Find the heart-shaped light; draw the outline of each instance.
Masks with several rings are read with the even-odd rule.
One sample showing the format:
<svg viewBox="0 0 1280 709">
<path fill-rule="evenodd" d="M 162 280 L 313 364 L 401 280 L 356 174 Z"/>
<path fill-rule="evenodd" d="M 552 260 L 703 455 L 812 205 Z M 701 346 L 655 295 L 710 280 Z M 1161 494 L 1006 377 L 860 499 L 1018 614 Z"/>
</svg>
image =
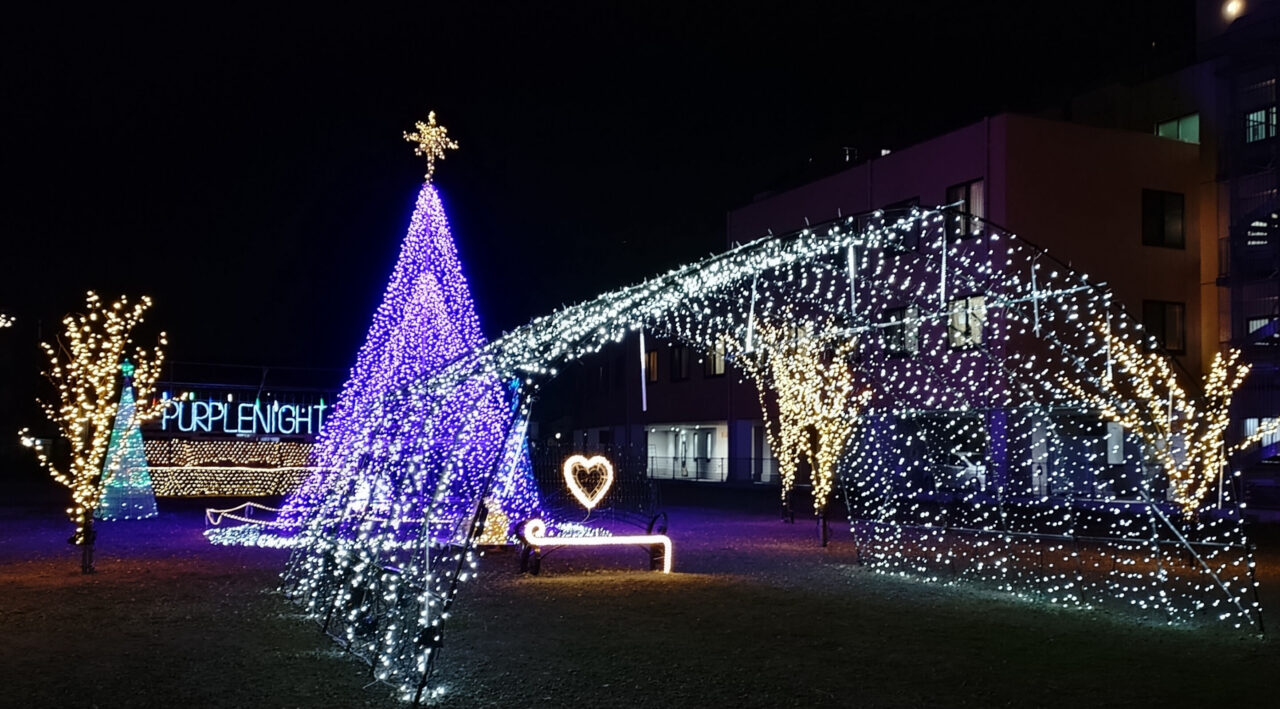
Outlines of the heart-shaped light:
<svg viewBox="0 0 1280 709">
<path fill-rule="evenodd" d="M 580 455 L 574 455 L 565 460 L 563 467 L 563 472 L 566 483 L 572 493 L 583 506 L 590 510 L 602 499 L 612 485 L 614 473 L 611 463 L 604 456 L 594 456 L 590 458 Z M 599 471 L 598 482 L 590 492 L 586 491 L 582 484 L 581 476 L 595 472 Z"/>
</svg>

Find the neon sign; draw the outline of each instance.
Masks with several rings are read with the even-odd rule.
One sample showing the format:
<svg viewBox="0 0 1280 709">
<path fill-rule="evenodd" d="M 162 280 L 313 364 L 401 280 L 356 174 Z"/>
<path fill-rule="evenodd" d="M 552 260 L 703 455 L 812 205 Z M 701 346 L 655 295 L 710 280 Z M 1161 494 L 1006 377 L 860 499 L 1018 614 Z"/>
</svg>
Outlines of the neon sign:
<svg viewBox="0 0 1280 709">
<path fill-rule="evenodd" d="M 161 419 L 161 430 L 175 430 L 186 433 L 219 433 L 231 435 L 279 434 L 286 435 L 317 435 L 323 426 L 324 411 L 329 407 L 322 401 L 314 405 L 285 404 L 275 401 L 265 404 L 258 400 L 251 402 L 231 402 L 171 399 Z"/>
</svg>

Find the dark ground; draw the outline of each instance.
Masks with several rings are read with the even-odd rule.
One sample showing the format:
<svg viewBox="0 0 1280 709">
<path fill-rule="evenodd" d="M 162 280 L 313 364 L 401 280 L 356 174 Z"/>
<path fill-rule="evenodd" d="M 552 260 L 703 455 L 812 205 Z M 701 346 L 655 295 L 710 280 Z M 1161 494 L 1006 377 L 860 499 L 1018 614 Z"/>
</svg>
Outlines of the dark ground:
<svg viewBox="0 0 1280 709">
<path fill-rule="evenodd" d="M 781 524 L 768 497 L 727 493 L 717 496 L 668 494 L 677 573 L 667 576 L 644 571 L 644 554 L 635 550 L 559 550 L 546 558 L 541 577 L 519 577 L 515 552 L 488 553 L 478 582 L 465 584 L 449 624 L 437 679 L 447 690 L 440 704 L 451 707 L 594 706 L 802 706 L 1274 706 L 1280 647 L 1276 640 L 1157 626 L 1098 612 L 1054 608 L 979 591 L 943 587 L 873 574 L 853 564 L 853 544 L 841 524 L 829 549 L 818 548 L 813 523 Z M 286 551 L 212 547 L 202 537 L 201 503 L 162 500 L 160 520 L 103 524 L 97 575 L 81 577 L 66 523 L 46 505 L 0 508 L 0 707 L 399 707 L 386 686 L 368 687 L 367 667 L 341 653 L 273 591 Z M 1273 530 L 1263 530 L 1261 562 L 1264 609 L 1280 609 L 1280 545 Z"/>
</svg>

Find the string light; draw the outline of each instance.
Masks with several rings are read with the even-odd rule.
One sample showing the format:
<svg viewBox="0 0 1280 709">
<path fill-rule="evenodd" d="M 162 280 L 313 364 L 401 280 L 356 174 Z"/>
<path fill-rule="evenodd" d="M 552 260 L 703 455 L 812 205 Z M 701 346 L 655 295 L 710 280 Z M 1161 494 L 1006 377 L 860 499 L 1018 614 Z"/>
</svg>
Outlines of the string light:
<svg viewBox="0 0 1280 709">
<path fill-rule="evenodd" d="M 614 480 L 614 470 L 612 464 L 603 456 L 595 456 L 588 458 L 582 455 L 574 455 L 567 458 L 563 464 L 562 471 L 565 482 L 575 499 L 588 510 L 592 510 L 608 492 Z M 597 482 L 592 491 L 588 492 L 582 487 L 581 474 L 596 472 Z"/>
<path fill-rule="evenodd" d="M 434 111 L 429 113 L 427 122 L 416 121 L 414 133 L 404 132 L 404 139 L 415 144 L 414 149 L 414 154 L 425 158 L 427 163 L 426 182 L 431 182 L 435 167 L 435 161 L 445 159 L 445 149 L 458 149 L 458 144 L 447 136 L 447 128 L 437 125 Z"/>
<path fill-rule="evenodd" d="M 1145 452 L 1157 462 L 1170 485 L 1169 498 L 1177 503 L 1186 517 L 1193 519 L 1201 510 L 1205 499 L 1217 484 L 1226 466 L 1224 435 L 1229 423 L 1229 410 L 1232 397 L 1250 370 L 1250 366 L 1240 361 L 1240 352 L 1235 349 L 1216 354 L 1203 383 L 1203 395 L 1193 397 L 1180 385 L 1167 357 L 1155 351 L 1146 351 L 1138 344 L 1118 334 L 1107 335 L 1104 327 L 1099 327 L 1100 335 L 1108 341 L 1117 376 L 1103 377 L 1099 391 L 1087 391 L 1077 382 L 1064 377 L 1061 384 L 1105 417 L 1140 437 L 1145 445 Z"/>
<path fill-rule="evenodd" d="M 484 341 L 466 279 L 463 275 L 446 214 L 438 192 L 429 180 L 423 184 L 394 270 L 350 376 L 324 425 L 311 463 L 322 470 L 350 471 L 349 463 L 357 458 L 384 455 L 387 446 L 399 445 L 383 427 L 383 416 L 398 416 L 388 408 L 403 404 L 392 395 L 439 372 L 447 364 L 482 346 Z M 451 421 L 444 428 L 455 431 L 469 411 L 483 419 L 470 434 L 471 455 L 486 458 L 497 455 L 505 437 L 500 427 L 513 392 L 503 391 L 502 380 L 495 376 L 484 382 L 471 382 L 449 394 L 450 401 L 436 401 L 440 416 Z M 388 506 L 387 488 L 370 487 L 368 481 L 350 482 L 346 472 L 310 476 L 283 504 L 284 529 L 302 530 L 333 487 L 344 490 L 349 483 L 359 488 L 358 496 L 377 496 L 376 505 Z M 527 452 L 522 450 L 494 490 L 494 497 L 510 518 L 518 521 L 542 514 Z M 457 148 L 431 112 L 426 123 L 418 122 L 416 133 L 405 136 L 416 143 L 415 153 L 427 157 L 430 176 L 436 158 L 442 158 L 444 148 Z M 412 429 L 416 418 L 402 419 L 416 445 L 446 444 L 452 434 L 440 432 L 441 441 L 428 442 Z M 405 416 L 424 416 L 424 412 L 405 412 Z"/>
<path fill-rule="evenodd" d="M 200 466 L 150 466 L 153 485 L 159 497 L 192 497 L 215 496 L 225 497 L 283 495 L 296 490 L 305 479 L 321 470 L 315 466 L 278 467 L 223 466 L 204 465 Z"/>
<path fill-rule="evenodd" d="M 147 465 L 131 379 L 136 370 L 127 359 L 121 367 L 125 379 L 103 468 L 103 490 L 100 503 L 94 513 L 97 518 L 109 520 L 150 518 L 158 514 L 152 484 Z"/>
<path fill-rule="evenodd" d="M 153 465 L 177 467 L 199 467 L 209 465 L 255 466 L 272 467 L 306 467 L 314 444 L 298 441 L 228 440 L 213 440 L 170 438 L 147 440 L 144 445 L 148 461 Z"/>
<path fill-rule="evenodd" d="M 588 536 L 546 536 L 547 524 L 540 519 L 534 519 L 525 523 L 522 529 L 522 537 L 525 542 L 534 548 L 573 546 L 591 547 L 602 546 L 637 545 L 646 546 L 661 545 L 663 550 L 662 573 L 670 573 L 672 568 L 672 540 L 666 535 L 628 535 Z"/>
<path fill-rule="evenodd" d="M 793 487 L 799 458 L 807 458 L 810 464 L 815 513 L 823 515 L 831 491 L 838 459 L 847 448 L 857 426 L 860 414 L 871 397 L 870 389 L 856 394 L 859 376 L 852 360 L 856 347 L 856 339 L 846 337 L 836 322 L 829 318 L 820 323 L 812 323 L 793 316 L 784 309 L 777 317 L 782 322 L 802 322 L 802 326 L 789 328 L 783 325 L 765 322 L 754 324 L 753 350 L 738 349 L 732 340 L 737 364 L 754 380 L 766 420 L 765 432 L 771 449 L 778 455 L 782 497 L 787 499 Z M 777 415 L 769 417 L 770 403 L 776 403 Z"/>
<path fill-rule="evenodd" d="M 442 625 L 459 584 L 475 575 L 476 543 L 513 540 L 518 522 L 543 515 L 524 438 L 529 412 L 524 379 L 489 365 L 450 386 L 427 388 L 423 384 L 483 347 L 484 341 L 438 191 L 430 182 L 435 160 L 455 145 L 431 117 L 409 138 L 428 161 L 428 181 L 423 184 L 393 273 L 348 380 L 326 419 L 310 463 L 323 472 L 310 476 L 286 502 L 273 525 L 246 524 L 206 535 L 230 543 L 279 544 L 290 534 L 293 551 L 283 587 L 310 617 L 317 619 L 347 650 L 371 663 L 375 677 L 420 698 L 426 687 L 418 681 L 428 674 L 442 641 Z"/>
<path fill-rule="evenodd" d="M 486 498 L 485 505 L 487 513 L 482 532 L 476 542 L 478 546 L 498 546 L 510 543 L 511 520 L 501 506 Z"/>
<path fill-rule="evenodd" d="M 319 467 L 308 465 L 313 444 L 296 441 L 214 440 L 170 438 L 146 440 L 144 444 L 155 494 L 163 497 L 223 496 L 227 497 L 281 495 L 294 493 L 307 478 L 323 472 Z"/>
<path fill-rule="evenodd" d="M 67 315 L 62 322 L 65 330 L 55 343 L 40 343 L 50 362 L 44 374 L 57 390 L 57 404 L 40 400 L 41 409 L 70 445 L 70 462 L 64 467 L 54 462 L 43 440 L 30 436 L 26 428 L 19 434 L 23 444 L 33 449 L 40 464 L 49 471 L 54 479 L 72 491 L 72 505 L 66 512 L 76 527 L 72 542 L 85 547 L 81 571 L 92 572 L 93 515 L 100 502 L 104 480 L 103 471 L 115 468 L 120 462 L 105 459 L 119 404 L 117 386 L 121 364 L 127 354 L 133 362 L 133 385 L 138 400 L 127 428 L 161 414 L 165 402 L 153 397 L 155 383 L 163 359 L 164 333 L 159 334 L 159 345 L 149 351 L 139 347 L 130 352 L 132 330 L 141 323 L 152 301 L 145 296 L 132 306 L 125 296 L 107 307 L 92 290 L 86 295 L 86 313 Z"/>
<path fill-rule="evenodd" d="M 837 483 L 848 501 L 851 529 L 864 562 L 874 570 L 936 581 L 980 583 L 1023 597 L 1076 606 L 1125 606 L 1174 622 L 1207 618 L 1241 627 L 1259 624 L 1251 557 L 1238 504 L 1224 488 L 1216 503 L 1148 461 L 1139 432 L 1108 428 L 1092 395 L 1105 393 L 1107 372 L 1125 372 L 1115 343 L 1089 326 L 1100 322 L 1128 342 L 1141 342 L 1140 328 L 1106 290 L 1013 235 L 989 227 L 960 231 L 953 211 L 916 209 L 847 219 L 754 242 L 534 320 L 497 340 L 457 348 L 429 365 L 384 344 L 397 330 L 372 328 L 368 356 L 416 364 L 402 369 L 357 364 L 346 414 L 351 430 L 322 433 L 325 466 L 338 472 L 319 491 L 304 537 L 285 574 L 288 592 L 351 652 L 371 662 L 376 677 L 415 701 L 430 693 L 430 671 L 442 645 L 443 624 L 460 582 L 473 577 L 480 518 L 521 458 L 529 398 L 564 365 L 618 344 L 637 329 L 709 352 L 723 345 L 735 367 L 763 387 L 766 407 L 776 406 L 779 455 L 805 456 L 814 463 L 816 496 L 822 500 Z M 417 306 L 432 338 L 444 325 Z M 1234 377 L 1229 370 L 1207 396 L 1226 390 Z M 372 384 L 359 382 L 362 371 L 383 372 Z M 497 382 L 511 382 L 508 396 L 495 396 Z M 1185 499 L 1195 499 L 1195 514 L 1186 514 Z"/>
<path fill-rule="evenodd" d="M 224 519 L 229 519 L 244 522 L 252 522 L 257 521 L 251 517 L 254 509 L 269 513 L 277 513 L 281 510 L 255 502 L 249 501 L 231 508 L 221 509 L 207 508 L 205 515 L 206 523 L 213 526 L 219 526 Z"/>
</svg>

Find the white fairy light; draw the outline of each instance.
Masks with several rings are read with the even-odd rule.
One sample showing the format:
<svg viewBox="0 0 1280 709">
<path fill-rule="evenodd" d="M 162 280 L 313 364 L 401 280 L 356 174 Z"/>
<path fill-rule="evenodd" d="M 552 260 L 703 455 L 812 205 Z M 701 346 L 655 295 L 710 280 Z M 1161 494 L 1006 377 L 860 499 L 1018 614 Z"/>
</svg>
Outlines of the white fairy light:
<svg viewBox="0 0 1280 709">
<path fill-rule="evenodd" d="M 442 405 L 494 381 L 516 381 L 521 402 L 566 363 L 589 357 L 637 330 L 707 352 L 721 351 L 761 388 L 767 416 L 775 416 L 779 455 L 812 460 L 816 499 L 838 484 L 849 503 L 851 528 L 863 560 L 873 569 L 937 581 L 971 581 L 1056 604 L 1127 606 L 1174 622 L 1205 618 L 1254 627 L 1260 617 L 1239 507 L 1227 492 L 1219 506 L 1166 466 L 1147 464 L 1163 456 L 1137 428 L 1106 427 L 1107 364 L 1125 344 L 1141 345 L 1141 331 L 1103 285 L 1090 282 L 1017 237 L 984 226 L 982 234 L 947 234 L 948 212 L 912 209 L 909 213 L 849 218 L 784 236 L 762 239 L 543 317 L 462 355 L 435 373 L 370 403 L 362 415 L 366 431 L 341 461 L 361 484 L 330 489 L 287 575 L 290 593 L 352 652 L 373 662 L 378 679 L 397 686 L 410 700 L 431 694 L 427 676 L 442 644 L 444 619 L 460 580 L 474 576 L 479 520 L 497 466 L 476 461 L 466 443 L 470 424 L 479 416 Z M 1235 373 L 1209 380 L 1208 397 L 1229 394 Z M 1184 389 L 1186 407 L 1175 398 L 1177 416 L 1186 416 L 1199 397 Z M 522 403 L 511 412 L 510 431 L 529 416 Z M 412 501 L 420 494 L 432 500 L 425 518 Z M 1202 424 L 1212 430 L 1222 422 L 1215 415 Z M 1110 322 L 1110 338 L 1093 328 Z M 1187 444 L 1166 439 L 1166 451 Z"/>
</svg>

